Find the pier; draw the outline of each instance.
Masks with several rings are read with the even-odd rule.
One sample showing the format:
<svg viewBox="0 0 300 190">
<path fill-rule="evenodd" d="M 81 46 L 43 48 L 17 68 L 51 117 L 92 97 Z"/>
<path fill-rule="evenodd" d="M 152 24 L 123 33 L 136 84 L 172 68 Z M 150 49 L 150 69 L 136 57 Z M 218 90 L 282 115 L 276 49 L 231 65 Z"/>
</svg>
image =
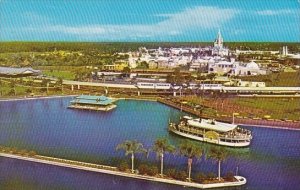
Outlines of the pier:
<svg viewBox="0 0 300 190">
<path fill-rule="evenodd" d="M 20 155 L 0 152 L 0 156 L 8 158 L 15 159 L 32 162 L 50 165 L 56 166 L 76 169 L 81 170 L 106 174 L 119 176 L 144 180 L 155 182 L 158 182 L 170 184 L 196 188 L 203 189 L 211 188 L 226 187 L 240 186 L 246 184 L 247 180 L 241 176 L 234 176 L 237 180 L 233 182 L 225 182 L 217 183 L 203 184 L 192 182 L 175 180 L 173 179 L 169 179 L 160 177 L 143 175 L 119 171 L 116 167 L 108 166 L 76 161 L 45 156 L 39 155 Z"/>
</svg>

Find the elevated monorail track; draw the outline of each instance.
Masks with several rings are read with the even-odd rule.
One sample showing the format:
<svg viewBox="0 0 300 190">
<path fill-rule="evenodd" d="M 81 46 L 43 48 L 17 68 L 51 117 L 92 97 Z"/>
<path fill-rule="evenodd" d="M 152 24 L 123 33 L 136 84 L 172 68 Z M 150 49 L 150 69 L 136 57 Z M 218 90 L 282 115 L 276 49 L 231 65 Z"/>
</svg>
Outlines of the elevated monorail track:
<svg viewBox="0 0 300 190">
<path fill-rule="evenodd" d="M 225 93 L 248 94 L 252 94 L 253 96 L 261 94 L 274 94 L 272 95 L 281 94 L 285 94 L 289 95 L 300 94 L 300 87 L 229 87 L 220 85 L 216 86 L 210 86 L 210 84 L 207 84 L 201 87 L 195 87 L 189 90 L 208 91 L 217 91 Z M 76 81 L 64 80 L 63 83 L 65 85 L 70 85 L 74 87 L 87 86 L 102 87 L 106 88 L 123 89 L 134 89 L 136 90 L 151 89 L 151 86 L 148 85 L 144 87 L 142 85 L 128 84 L 107 83 L 85 82 Z M 167 87 L 169 89 L 166 89 L 166 86 L 156 87 L 159 85 L 153 85 L 152 91 L 153 90 L 162 90 L 177 91 L 186 90 L 189 88 L 184 88 L 180 86 L 173 87 L 172 85 L 171 85 Z M 160 92 L 159 94 L 163 93 L 170 94 L 170 92 L 165 91 L 167 92 Z M 168 83 L 163 83 L 166 84 Z"/>
</svg>

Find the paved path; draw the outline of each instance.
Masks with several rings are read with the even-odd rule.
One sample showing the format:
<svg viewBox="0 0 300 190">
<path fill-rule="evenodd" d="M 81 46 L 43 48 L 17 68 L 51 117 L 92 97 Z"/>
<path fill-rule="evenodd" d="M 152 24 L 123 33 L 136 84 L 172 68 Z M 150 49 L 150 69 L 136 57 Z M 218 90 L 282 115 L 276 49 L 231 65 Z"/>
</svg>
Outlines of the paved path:
<svg viewBox="0 0 300 190">
<path fill-rule="evenodd" d="M 99 165 L 81 162 L 63 159 L 49 157 L 41 156 L 38 155 L 34 157 L 28 157 L 10 154 L 4 153 L 0 153 L 0 156 L 27 161 L 45 164 L 76 169 L 88 171 L 101 173 L 120 176 L 150 181 L 166 183 L 176 185 L 191 187 L 204 189 L 208 188 L 225 187 L 239 186 L 243 185 L 247 182 L 245 178 L 240 176 L 235 176 L 235 178 L 239 180 L 235 182 L 229 182 L 209 184 L 202 184 L 190 182 L 186 182 L 170 179 L 156 177 L 150 176 L 141 175 L 129 173 L 117 171 L 115 167 L 106 166 Z M 85 165 L 93 165 L 93 167 L 83 166 Z M 101 167 L 97 169 L 96 166 L 100 166 Z M 105 167 L 102 169 L 100 169 L 102 167 Z"/>
</svg>

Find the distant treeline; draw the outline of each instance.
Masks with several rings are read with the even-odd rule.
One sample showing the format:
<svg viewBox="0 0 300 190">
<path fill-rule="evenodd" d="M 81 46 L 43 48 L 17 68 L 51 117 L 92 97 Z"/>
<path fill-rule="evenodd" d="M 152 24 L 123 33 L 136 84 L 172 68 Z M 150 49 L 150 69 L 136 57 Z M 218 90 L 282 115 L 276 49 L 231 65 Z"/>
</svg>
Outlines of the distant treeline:
<svg viewBox="0 0 300 190">
<path fill-rule="evenodd" d="M 136 51 L 140 47 L 153 48 L 164 47 L 162 48 L 177 47 L 190 47 L 211 46 L 214 44 L 211 42 L 105 42 L 107 43 L 101 42 L 0 42 L 0 53 L 30 52 L 51 52 L 55 50 L 59 51 L 60 50 L 76 51 L 89 52 L 94 51 L 106 53 L 124 52 L 131 51 Z M 269 50 L 276 51 L 281 50 L 283 46 L 288 46 L 289 52 L 300 52 L 300 43 L 280 42 L 227 42 L 223 44 L 231 50 L 239 49 L 242 50 Z"/>
</svg>

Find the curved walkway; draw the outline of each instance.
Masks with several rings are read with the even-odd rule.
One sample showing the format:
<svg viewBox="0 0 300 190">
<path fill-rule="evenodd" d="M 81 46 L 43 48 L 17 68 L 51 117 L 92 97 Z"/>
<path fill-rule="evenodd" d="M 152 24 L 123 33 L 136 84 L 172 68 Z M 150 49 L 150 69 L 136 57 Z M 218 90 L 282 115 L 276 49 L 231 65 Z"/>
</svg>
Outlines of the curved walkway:
<svg viewBox="0 0 300 190">
<path fill-rule="evenodd" d="M 243 185 L 247 182 L 245 178 L 240 176 L 234 176 L 239 181 L 233 182 L 216 183 L 210 184 L 202 184 L 190 182 L 186 182 L 170 179 L 155 177 L 135 174 L 117 171 L 118 170 L 114 167 L 93 164 L 81 162 L 69 160 L 43 156 L 37 155 L 33 157 L 20 156 L 18 155 L 4 153 L 0 153 L 0 156 L 15 159 L 39 163 L 64 167 L 76 169 L 101 173 L 119 176 L 132 178 L 151 181 L 158 182 L 166 183 L 176 185 L 191 187 L 204 189 L 208 188 L 227 187 L 239 186 Z"/>
<path fill-rule="evenodd" d="M 12 98 L 7 98 L 7 99 L 5 98 L 1 99 L 0 97 L 0 102 L 3 101 L 14 101 L 29 100 L 45 99 L 59 98 L 70 97 L 75 97 L 78 95 L 62 95 L 58 96 L 42 96 L 28 97 Z"/>
</svg>

